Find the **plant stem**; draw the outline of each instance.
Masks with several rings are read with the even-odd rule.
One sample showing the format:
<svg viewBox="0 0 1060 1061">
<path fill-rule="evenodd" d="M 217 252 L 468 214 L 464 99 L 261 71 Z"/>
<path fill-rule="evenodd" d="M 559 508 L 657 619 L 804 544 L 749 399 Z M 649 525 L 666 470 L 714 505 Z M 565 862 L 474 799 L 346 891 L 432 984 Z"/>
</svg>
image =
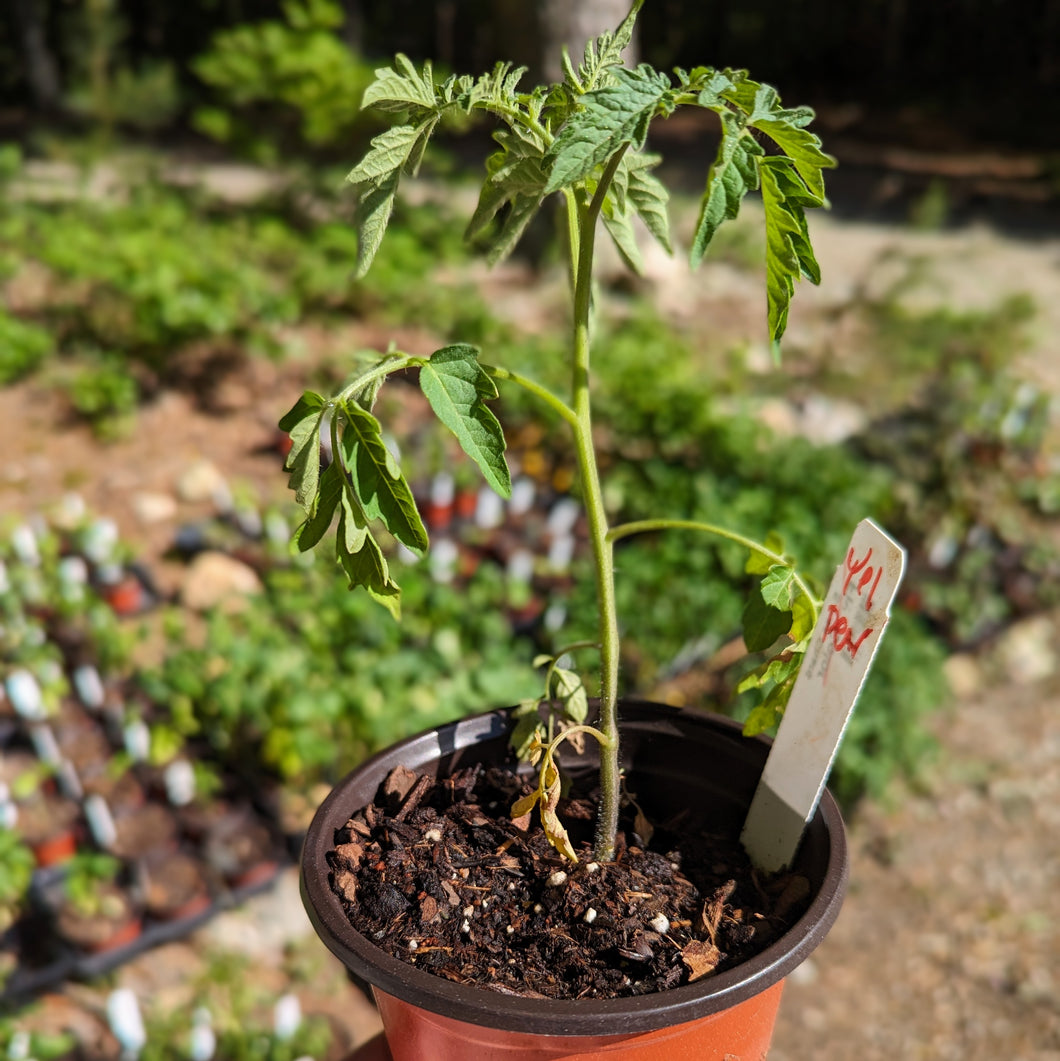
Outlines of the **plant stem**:
<svg viewBox="0 0 1060 1061">
<path fill-rule="evenodd" d="M 490 376 L 495 379 L 513 383 L 523 388 L 548 405 L 555 411 L 569 424 L 574 427 L 577 420 L 574 410 L 549 390 L 531 379 L 501 367 L 480 363 L 482 369 Z"/>
<path fill-rule="evenodd" d="M 608 533 L 608 539 L 612 544 L 620 539 L 637 534 L 670 529 L 699 531 L 732 541 L 778 565 L 791 566 L 790 561 L 755 540 L 720 526 L 700 521 L 667 519 L 654 519 L 629 522 L 612 528 Z M 818 615 L 818 603 L 816 597 L 796 570 L 792 566 L 792 579 L 810 604 L 815 625 Z"/>
<path fill-rule="evenodd" d="M 574 431 L 575 452 L 582 483 L 594 562 L 599 616 L 599 638 L 601 657 L 601 676 L 599 729 L 605 738 L 600 747 L 600 780 L 601 794 L 593 856 L 602 862 L 613 859 L 620 801 L 620 779 L 617 701 L 619 658 L 619 636 L 614 578 L 613 554 L 593 441 L 590 390 L 591 323 L 594 244 L 597 221 L 608 189 L 624 153 L 625 146 L 610 157 L 590 203 L 576 202 L 577 226 L 571 225 L 571 260 L 573 269 L 574 301 L 572 367 L 572 408 L 575 414 Z"/>
</svg>

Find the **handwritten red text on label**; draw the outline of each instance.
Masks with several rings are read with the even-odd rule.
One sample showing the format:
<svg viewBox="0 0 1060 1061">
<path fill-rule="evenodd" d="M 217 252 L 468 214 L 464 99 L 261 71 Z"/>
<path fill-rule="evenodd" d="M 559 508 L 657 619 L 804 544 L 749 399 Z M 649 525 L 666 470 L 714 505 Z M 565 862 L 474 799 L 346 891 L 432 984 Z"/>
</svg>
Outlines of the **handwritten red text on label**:
<svg viewBox="0 0 1060 1061">
<path fill-rule="evenodd" d="M 864 604 L 865 610 L 871 612 L 875 593 L 879 585 L 883 571 L 882 566 L 869 564 L 874 550 L 870 547 L 862 559 L 856 561 L 853 547 L 848 552 L 845 564 L 846 571 L 842 586 L 841 596 L 845 598 L 852 587 Z M 834 652 L 848 651 L 852 659 L 856 657 L 859 648 L 872 633 L 874 628 L 866 628 L 856 633 L 840 605 L 830 603 L 824 629 L 823 640 L 831 639 Z"/>
</svg>

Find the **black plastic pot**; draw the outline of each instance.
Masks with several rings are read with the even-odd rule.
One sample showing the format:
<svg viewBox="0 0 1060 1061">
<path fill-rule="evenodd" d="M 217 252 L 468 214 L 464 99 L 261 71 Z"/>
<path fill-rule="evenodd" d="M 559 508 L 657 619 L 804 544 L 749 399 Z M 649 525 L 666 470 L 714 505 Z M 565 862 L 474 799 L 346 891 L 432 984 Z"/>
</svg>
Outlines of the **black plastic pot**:
<svg viewBox="0 0 1060 1061">
<path fill-rule="evenodd" d="M 509 711 L 498 711 L 464 720 L 398 743 L 355 769 L 326 798 L 309 827 L 303 851 L 301 877 L 303 901 L 317 933 L 355 976 L 372 985 L 395 1061 L 449 1061 L 473 1056 L 538 1059 L 596 1056 L 709 1060 L 730 1057 L 759 1061 L 767 1051 L 783 979 L 821 942 L 838 914 L 846 884 L 849 863 L 844 829 L 838 806 L 827 792 L 807 829 L 794 868 L 810 881 L 812 897 L 808 909 L 792 928 L 760 954 L 741 965 L 691 984 L 649 995 L 609 1000 L 565 1001 L 519 997 L 453 983 L 387 955 L 353 929 L 330 885 L 327 855 L 352 812 L 370 802 L 385 777 L 396 764 L 440 777 L 470 763 L 508 761 Z M 769 750 L 768 740 L 743 738 L 738 726 L 727 719 L 649 703 L 626 701 L 620 710 L 624 764 L 630 785 L 649 818 L 668 818 L 688 804 L 707 809 L 711 822 L 738 834 Z M 587 748 L 584 765 L 590 766 L 593 752 Z M 416 1014 L 422 1014 L 426 1027 L 419 1029 Z"/>
</svg>

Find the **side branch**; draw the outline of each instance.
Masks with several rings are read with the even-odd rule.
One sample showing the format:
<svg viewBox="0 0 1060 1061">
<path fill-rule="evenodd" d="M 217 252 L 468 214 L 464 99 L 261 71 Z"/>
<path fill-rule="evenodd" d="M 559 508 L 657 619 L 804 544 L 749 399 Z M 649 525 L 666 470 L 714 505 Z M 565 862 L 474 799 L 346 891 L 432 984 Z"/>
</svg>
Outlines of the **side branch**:
<svg viewBox="0 0 1060 1061">
<path fill-rule="evenodd" d="M 666 530 L 690 530 L 705 533 L 731 541 L 762 557 L 773 564 L 791 568 L 793 581 L 810 605 L 814 624 L 816 624 L 819 612 L 818 599 L 788 559 L 755 540 L 720 526 L 700 521 L 665 519 L 635 521 L 612 527 L 608 533 L 608 539 L 613 543 L 621 539 L 638 534 Z"/>
</svg>

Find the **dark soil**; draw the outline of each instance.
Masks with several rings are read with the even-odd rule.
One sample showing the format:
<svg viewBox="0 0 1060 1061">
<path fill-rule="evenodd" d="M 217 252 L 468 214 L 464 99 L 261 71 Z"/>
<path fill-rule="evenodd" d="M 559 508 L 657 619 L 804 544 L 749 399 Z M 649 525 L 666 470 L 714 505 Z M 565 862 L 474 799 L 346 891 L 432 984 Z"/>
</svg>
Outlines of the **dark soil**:
<svg viewBox="0 0 1060 1061">
<path fill-rule="evenodd" d="M 513 802 L 530 791 L 527 781 L 503 769 L 472 767 L 441 781 L 398 769 L 387 778 L 374 803 L 358 811 L 336 835 L 336 847 L 330 855 L 333 889 L 341 896 L 352 926 L 389 954 L 454 981 L 532 997 L 603 998 L 645 994 L 686 984 L 746 960 L 776 939 L 804 908 L 810 888 L 805 878 L 788 873 L 766 878 L 755 873 L 736 839 L 704 833 L 689 816 L 653 826 L 650 847 L 635 830 L 648 831 L 642 818 L 626 820 L 613 862 L 595 863 L 588 840 L 596 814 L 592 794 L 577 793 L 558 808 L 581 860 L 573 865 L 551 849 L 539 825 L 507 815 Z"/>
</svg>

